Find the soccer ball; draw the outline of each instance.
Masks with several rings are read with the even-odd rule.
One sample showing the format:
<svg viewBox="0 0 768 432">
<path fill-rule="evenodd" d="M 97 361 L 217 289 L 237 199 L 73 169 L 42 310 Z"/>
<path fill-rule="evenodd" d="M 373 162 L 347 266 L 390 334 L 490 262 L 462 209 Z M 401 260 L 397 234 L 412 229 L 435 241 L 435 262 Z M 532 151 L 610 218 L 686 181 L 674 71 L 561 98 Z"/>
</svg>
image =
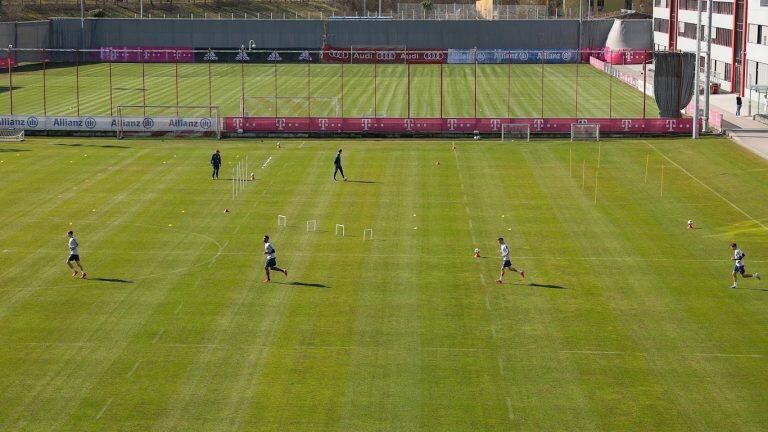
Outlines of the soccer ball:
<svg viewBox="0 0 768 432">
<path fill-rule="evenodd" d="M 475 248 L 474 251 L 475 254 L 479 254 L 480 253 L 480 249 L 479 248 Z"/>
</svg>

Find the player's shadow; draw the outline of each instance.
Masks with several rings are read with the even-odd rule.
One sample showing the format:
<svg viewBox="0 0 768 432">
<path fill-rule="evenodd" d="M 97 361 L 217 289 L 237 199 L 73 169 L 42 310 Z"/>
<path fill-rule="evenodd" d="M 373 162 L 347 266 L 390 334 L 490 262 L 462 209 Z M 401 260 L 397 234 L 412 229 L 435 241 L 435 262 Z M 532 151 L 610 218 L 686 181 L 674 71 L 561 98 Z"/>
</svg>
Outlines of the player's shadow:
<svg viewBox="0 0 768 432">
<path fill-rule="evenodd" d="M 374 184 L 378 183 L 374 181 L 360 180 L 350 180 L 346 181 L 349 183 L 353 183 L 370 184 Z"/>
<path fill-rule="evenodd" d="M 126 283 L 130 284 L 135 282 L 132 282 L 134 281 L 117 278 L 90 278 L 90 280 L 94 281 L 98 281 L 114 283 Z"/>
<path fill-rule="evenodd" d="M 9 152 L 7 153 L 19 152 L 23 152 L 32 151 L 29 149 L 24 149 L 6 148 L 0 148 L 0 153 Z"/>
<path fill-rule="evenodd" d="M 70 143 L 55 143 L 54 145 L 60 146 L 77 147 L 107 148 L 111 148 L 130 149 L 131 147 L 119 145 L 105 144 L 92 144 Z"/>
<path fill-rule="evenodd" d="M 759 291 L 768 292 L 768 289 L 754 288 L 735 288 L 737 289 L 744 290 L 748 290 Z"/>
<path fill-rule="evenodd" d="M 527 284 L 523 283 L 515 283 L 512 285 L 528 286 L 536 288 L 558 289 L 567 289 L 569 288 L 563 286 L 551 284 L 547 284 L 531 283 Z"/>
<path fill-rule="evenodd" d="M 304 287 L 325 288 L 330 288 L 330 286 L 318 283 L 310 283 L 295 281 L 291 281 L 293 282 L 272 282 L 283 285 L 298 286 Z"/>
</svg>

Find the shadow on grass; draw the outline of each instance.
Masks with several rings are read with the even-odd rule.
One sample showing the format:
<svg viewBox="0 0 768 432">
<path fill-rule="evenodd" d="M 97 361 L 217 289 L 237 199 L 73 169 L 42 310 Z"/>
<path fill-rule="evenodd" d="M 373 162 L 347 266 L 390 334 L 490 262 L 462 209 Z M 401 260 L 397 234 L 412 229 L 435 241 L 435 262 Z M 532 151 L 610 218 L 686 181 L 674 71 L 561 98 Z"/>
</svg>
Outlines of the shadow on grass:
<svg viewBox="0 0 768 432">
<path fill-rule="evenodd" d="M 100 145 L 94 144 L 90 144 L 70 143 L 72 144 L 64 143 L 55 143 L 54 145 L 60 146 L 77 147 L 89 147 L 108 148 L 112 148 L 129 149 L 132 147 L 118 145 L 104 144 Z"/>
<path fill-rule="evenodd" d="M 558 289 L 567 289 L 569 288 L 563 286 L 551 284 L 547 284 L 531 283 L 528 284 L 524 283 L 513 283 L 510 285 L 527 286 L 537 288 Z"/>
<path fill-rule="evenodd" d="M 0 153 L 4 153 L 23 152 L 32 151 L 29 149 L 23 149 L 7 148 L 9 149 L 4 148 L 0 148 Z"/>
<path fill-rule="evenodd" d="M 117 278 L 91 278 L 88 280 L 105 282 L 116 283 L 129 283 L 127 284 L 134 283 L 134 282 L 130 280 L 128 280 Z"/>
<path fill-rule="evenodd" d="M 353 183 L 370 184 L 374 184 L 378 183 L 374 181 L 360 180 L 350 180 L 346 181 L 349 183 Z"/>
<path fill-rule="evenodd" d="M 273 281 L 272 283 L 284 285 L 297 286 L 307 287 L 324 288 L 330 288 L 330 286 L 318 283 L 308 283 L 295 281 L 291 282 L 277 282 Z"/>
<path fill-rule="evenodd" d="M 768 289 L 756 288 L 737 288 L 735 289 L 744 290 L 748 290 L 759 291 L 768 292 Z"/>
</svg>

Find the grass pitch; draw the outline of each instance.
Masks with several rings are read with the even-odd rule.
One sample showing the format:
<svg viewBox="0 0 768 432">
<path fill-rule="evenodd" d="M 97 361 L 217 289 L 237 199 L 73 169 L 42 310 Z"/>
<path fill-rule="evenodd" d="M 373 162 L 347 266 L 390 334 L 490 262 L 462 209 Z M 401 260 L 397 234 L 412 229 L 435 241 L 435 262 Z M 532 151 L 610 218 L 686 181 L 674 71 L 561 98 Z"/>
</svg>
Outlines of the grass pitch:
<svg viewBox="0 0 768 432">
<path fill-rule="evenodd" d="M 597 144 L 539 140 L 530 143 L 458 142 L 455 153 L 447 141 L 283 141 L 281 150 L 271 141 L 185 141 L 29 138 L 26 142 L 0 145 L 0 223 L 0 430 L 333 430 L 356 431 L 393 430 L 469 431 L 486 430 L 765 430 L 768 425 L 768 286 L 755 280 L 741 281 L 739 290 L 730 289 L 730 242 L 737 241 L 747 254 L 747 270 L 768 272 L 768 163 L 722 139 L 610 140 L 601 143 L 599 171 Z M 233 201 L 228 180 L 211 181 L 207 163 L 213 148 L 223 152 L 222 178 L 229 178 L 233 164 L 247 155 L 257 178 Z M 496 237 L 507 237 L 514 263 L 529 273 L 525 281 L 511 274 L 501 286 L 494 283 L 498 268 Z M 289 267 L 290 278 L 276 275 L 272 284 L 262 284 L 263 234 L 272 235 L 280 264 Z M 64 262 L 67 255 L 65 231 L 75 230 L 90 280 L 71 279 Z M 331 181 L 333 155 L 341 146 L 350 183 Z M 305 220 L 317 219 L 319 231 L 307 233 Z M 362 241 L 363 229 L 373 228 L 374 241 Z M 277 214 L 287 215 L 287 228 L 277 228 Z M 346 237 L 334 236 L 336 223 L 346 226 Z M 694 219 L 695 230 L 684 229 L 687 219 Z M 476 246 L 484 258 L 471 257 Z"/>
<path fill-rule="evenodd" d="M 550 65 L 477 65 L 475 82 L 475 65 L 376 65 L 344 65 L 318 64 L 307 65 L 231 64 L 172 64 L 84 64 L 77 68 L 60 64 L 42 71 L 28 67 L 26 71 L 14 71 L 7 85 L 14 90 L 0 93 L 0 108 L 3 113 L 30 115 L 104 116 L 117 115 L 117 105 L 214 105 L 219 107 L 221 116 L 240 116 L 241 102 L 247 114 L 253 116 L 411 117 L 556 117 L 644 117 L 658 117 L 658 109 L 652 97 L 644 98 L 641 92 L 586 64 Z M 186 112 L 187 116 L 209 116 L 206 112 Z M 147 115 L 169 115 L 149 111 Z M 441 72 L 442 76 L 442 108 L 441 103 Z"/>
</svg>

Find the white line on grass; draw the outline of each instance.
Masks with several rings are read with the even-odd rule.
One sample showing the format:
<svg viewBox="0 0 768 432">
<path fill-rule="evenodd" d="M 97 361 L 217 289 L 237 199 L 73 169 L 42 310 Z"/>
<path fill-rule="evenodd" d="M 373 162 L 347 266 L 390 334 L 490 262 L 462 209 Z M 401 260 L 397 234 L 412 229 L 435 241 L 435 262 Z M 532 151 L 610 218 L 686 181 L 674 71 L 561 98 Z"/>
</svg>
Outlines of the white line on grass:
<svg viewBox="0 0 768 432">
<path fill-rule="evenodd" d="M 163 334 L 165 330 L 164 328 L 162 329 L 161 329 L 155 337 L 152 342 L 153 344 L 157 342 Z"/>
<path fill-rule="evenodd" d="M 501 357 L 497 357 L 497 360 L 499 368 L 500 374 L 501 376 L 505 376 L 505 373 L 502 360 Z"/>
<path fill-rule="evenodd" d="M 512 420 L 514 417 L 513 413 L 511 400 L 510 397 L 506 397 L 506 401 L 508 410 L 508 415 L 510 420 Z"/>
<path fill-rule="evenodd" d="M 182 300 L 174 312 L 174 314 L 178 314 L 182 307 L 184 303 Z"/>
<path fill-rule="evenodd" d="M 745 357 L 758 358 L 762 358 L 763 356 L 759 354 L 735 354 L 715 353 L 697 353 L 691 355 L 695 356 L 708 357 Z"/>
<path fill-rule="evenodd" d="M 208 265 L 208 268 L 211 268 L 217 259 L 222 253 L 222 252 L 226 246 L 227 246 L 229 241 L 226 241 L 221 247 L 214 257 L 211 259 Z"/>
<path fill-rule="evenodd" d="M 697 182 L 703 186 L 723 201 L 767 231 L 768 231 L 768 227 L 752 216 L 718 192 L 692 174 L 680 165 L 672 160 L 660 151 L 652 144 L 647 141 L 643 141 L 666 160 L 675 166 Z"/>
<path fill-rule="evenodd" d="M 139 365 L 141 362 L 141 360 L 138 360 L 133 367 L 127 375 L 128 378 L 130 378 L 137 369 Z"/>
<path fill-rule="evenodd" d="M 267 165 L 271 162 L 272 158 L 270 155 L 267 160 L 264 163 L 261 168 L 263 169 L 266 168 Z"/>
<path fill-rule="evenodd" d="M 561 350 L 560 353 L 569 354 L 582 354 L 605 355 L 625 355 L 629 354 L 642 355 L 647 355 L 643 353 L 635 353 L 620 351 L 607 351 L 585 350 Z"/>
<path fill-rule="evenodd" d="M 299 147 L 299 148 L 303 148 L 303 147 L 305 143 L 305 141 L 302 141 Z"/>
<path fill-rule="evenodd" d="M 99 412 L 95 418 L 97 420 L 101 418 L 103 414 L 104 414 L 111 404 L 113 400 L 113 398 L 110 398 L 102 408 Z"/>
</svg>

